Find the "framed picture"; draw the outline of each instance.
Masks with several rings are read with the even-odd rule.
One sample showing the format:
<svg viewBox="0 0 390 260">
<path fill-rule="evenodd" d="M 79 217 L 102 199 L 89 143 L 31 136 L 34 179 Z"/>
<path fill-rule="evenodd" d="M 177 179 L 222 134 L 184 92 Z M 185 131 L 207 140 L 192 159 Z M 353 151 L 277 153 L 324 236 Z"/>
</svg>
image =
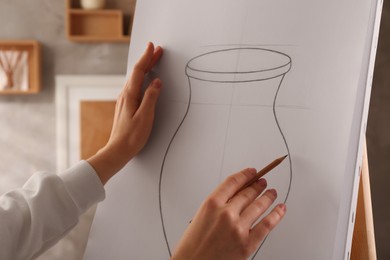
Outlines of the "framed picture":
<svg viewBox="0 0 390 260">
<path fill-rule="evenodd" d="M 57 147 L 57 168 L 59 172 L 63 171 L 79 161 L 92 155 L 104 145 L 109 136 L 112 124 L 115 102 L 125 82 L 125 76 L 56 76 L 56 91 Z"/>
<path fill-rule="evenodd" d="M 41 62 L 40 44 L 36 41 L 0 41 L 0 94 L 30 94 L 39 92 L 41 83 L 41 68 L 40 70 Z"/>
</svg>

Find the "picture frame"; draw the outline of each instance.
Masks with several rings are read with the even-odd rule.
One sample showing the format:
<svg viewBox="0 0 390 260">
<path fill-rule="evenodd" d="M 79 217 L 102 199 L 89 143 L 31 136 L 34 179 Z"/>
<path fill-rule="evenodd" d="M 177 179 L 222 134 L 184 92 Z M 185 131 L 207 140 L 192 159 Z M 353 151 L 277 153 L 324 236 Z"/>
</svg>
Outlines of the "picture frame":
<svg viewBox="0 0 390 260">
<path fill-rule="evenodd" d="M 4 95 L 13 94 L 35 94 L 40 92 L 41 86 L 41 47 L 39 42 L 34 40 L 2 40 L 0 43 L 0 94 Z"/>
<path fill-rule="evenodd" d="M 81 153 L 81 125 L 82 123 L 80 118 L 81 102 L 85 102 L 89 101 L 93 102 L 100 101 L 114 102 L 119 95 L 124 83 L 126 77 L 121 75 L 99 76 L 92 75 L 84 76 L 74 76 L 62 75 L 56 77 L 56 108 L 57 130 L 57 168 L 58 172 L 64 171 L 72 165 L 78 162 L 82 158 Z"/>
</svg>

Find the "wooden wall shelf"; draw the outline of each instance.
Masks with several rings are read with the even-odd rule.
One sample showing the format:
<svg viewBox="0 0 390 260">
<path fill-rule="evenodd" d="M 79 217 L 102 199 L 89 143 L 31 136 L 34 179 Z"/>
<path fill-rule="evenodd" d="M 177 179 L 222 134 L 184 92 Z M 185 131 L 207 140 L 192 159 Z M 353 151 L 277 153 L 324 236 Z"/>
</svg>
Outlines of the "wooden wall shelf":
<svg viewBox="0 0 390 260">
<path fill-rule="evenodd" d="M 27 53 L 27 57 L 25 59 L 22 55 L 20 66 L 26 66 L 23 68 L 18 68 L 21 70 L 25 70 L 20 76 L 25 77 L 26 83 L 26 89 L 20 89 L 20 86 L 15 85 L 13 88 L 4 89 L 1 85 L 0 88 L 0 95 L 6 95 L 35 94 L 40 91 L 41 81 L 41 49 L 40 45 L 37 41 L 31 40 L 0 40 L 0 51 L 22 51 Z M 1 57 L 4 65 L 4 56 L 2 53 Z M 0 70 L 3 77 L 5 76 L 4 71 Z M 15 84 L 17 84 L 18 80 L 15 80 L 15 75 L 14 77 Z M 14 63 L 15 57 L 13 61 Z"/>
<path fill-rule="evenodd" d="M 67 15 L 66 13 L 67 21 L 67 35 L 69 40 L 77 42 L 130 42 L 130 35 L 124 35 L 124 16 L 122 10 L 112 10 L 108 9 L 98 10 L 84 10 L 80 8 L 78 1 L 72 0 L 67 0 Z"/>
</svg>

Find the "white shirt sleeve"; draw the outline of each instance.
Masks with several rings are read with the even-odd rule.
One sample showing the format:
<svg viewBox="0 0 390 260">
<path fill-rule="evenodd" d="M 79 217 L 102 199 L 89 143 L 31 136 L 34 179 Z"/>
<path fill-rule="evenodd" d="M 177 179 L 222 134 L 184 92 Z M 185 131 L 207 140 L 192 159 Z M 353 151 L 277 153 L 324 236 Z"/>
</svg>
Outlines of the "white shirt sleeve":
<svg viewBox="0 0 390 260">
<path fill-rule="evenodd" d="M 0 197 L 0 260 L 21 260 L 32 259 L 38 256 L 67 234 L 78 222 L 79 216 L 82 214 L 91 206 L 105 198 L 105 192 L 101 182 L 94 170 L 86 161 L 81 161 L 76 165 L 60 175 L 50 174 L 42 172 L 34 174 L 25 184 L 22 188 L 6 193 Z"/>
</svg>

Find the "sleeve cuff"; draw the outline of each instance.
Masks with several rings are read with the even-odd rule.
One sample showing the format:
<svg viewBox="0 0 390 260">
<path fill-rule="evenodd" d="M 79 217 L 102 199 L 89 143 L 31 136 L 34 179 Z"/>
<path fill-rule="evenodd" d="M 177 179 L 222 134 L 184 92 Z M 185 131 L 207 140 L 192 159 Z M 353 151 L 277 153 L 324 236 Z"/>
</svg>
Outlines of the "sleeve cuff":
<svg viewBox="0 0 390 260">
<path fill-rule="evenodd" d="M 59 174 L 60 177 L 63 181 L 67 190 L 77 206 L 80 214 L 84 213 L 85 211 L 93 205 L 105 199 L 105 191 L 103 186 L 95 171 L 89 163 L 83 160 L 78 163 L 74 166 L 63 173 Z"/>
</svg>

